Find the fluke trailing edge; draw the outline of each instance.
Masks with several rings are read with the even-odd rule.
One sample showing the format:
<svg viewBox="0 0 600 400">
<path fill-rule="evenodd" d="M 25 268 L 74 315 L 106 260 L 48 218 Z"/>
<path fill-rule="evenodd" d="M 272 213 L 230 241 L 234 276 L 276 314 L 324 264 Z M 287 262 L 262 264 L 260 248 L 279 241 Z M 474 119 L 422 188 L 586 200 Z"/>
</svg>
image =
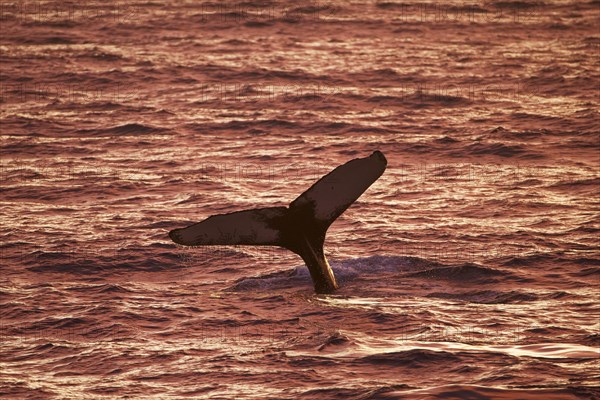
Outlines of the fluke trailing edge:
<svg viewBox="0 0 600 400">
<path fill-rule="evenodd" d="M 191 246 L 204 245 L 272 245 L 284 247 L 299 255 L 307 265 L 317 293 L 331 293 L 338 287 L 332 270 L 324 254 L 323 247 L 327 229 L 347 208 L 361 196 L 364 191 L 383 174 L 387 165 L 386 157 L 379 151 L 375 151 L 368 157 L 352 160 L 336 168 L 319 180 L 286 207 L 276 207 L 260 208 L 211 216 L 203 221 L 185 228 L 172 230 L 169 234 L 170 238 L 178 244 Z"/>
</svg>

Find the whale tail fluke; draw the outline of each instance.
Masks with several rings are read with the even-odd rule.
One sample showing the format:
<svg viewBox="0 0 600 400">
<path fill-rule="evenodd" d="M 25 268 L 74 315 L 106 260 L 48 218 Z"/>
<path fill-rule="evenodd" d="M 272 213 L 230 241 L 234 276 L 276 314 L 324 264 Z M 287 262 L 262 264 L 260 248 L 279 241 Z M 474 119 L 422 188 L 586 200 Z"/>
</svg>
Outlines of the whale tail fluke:
<svg viewBox="0 0 600 400">
<path fill-rule="evenodd" d="M 208 245 L 273 245 L 285 247 L 302 257 L 309 269 L 317 293 L 330 293 L 338 287 L 335 278 L 323 252 L 323 246 L 327 229 L 345 210 L 361 196 L 364 191 L 383 174 L 388 162 L 381 152 L 375 151 L 371 156 L 352 160 L 338 167 L 320 179 L 286 207 L 276 207 L 260 208 L 212 216 L 203 221 L 181 229 L 176 229 L 169 232 L 170 238 L 176 243 L 189 246 Z"/>
<path fill-rule="evenodd" d="M 280 245 L 279 238 L 281 233 L 274 221 L 284 217 L 287 212 L 287 207 L 271 207 L 254 209 L 225 214 L 214 215 L 203 221 L 182 229 L 176 229 L 169 232 L 170 238 L 176 243 L 189 246 L 210 245 Z"/>
</svg>

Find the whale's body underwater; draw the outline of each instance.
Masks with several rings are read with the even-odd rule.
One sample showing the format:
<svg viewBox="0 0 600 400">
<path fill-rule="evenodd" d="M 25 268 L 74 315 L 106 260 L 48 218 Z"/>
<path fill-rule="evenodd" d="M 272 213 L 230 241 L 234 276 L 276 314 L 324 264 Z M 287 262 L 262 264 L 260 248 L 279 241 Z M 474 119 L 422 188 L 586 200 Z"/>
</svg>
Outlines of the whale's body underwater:
<svg viewBox="0 0 600 400">
<path fill-rule="evenodd" d="M 286 207 L 276 207 L 260 208 L 211 216 L 203 221 L 182 229 L 176 229 L 169 232 L 170 239 L 179 244 L 191 246 L 206 245 L 274 245 L 286 248 L 302 257 L 308 268 L 317 293 L 331 293 L 338 287 L 334 274 L 324 254 L 323 247 L 327 230 L 331 224 L 377 180 L 386 169 L 387 161 L 382 152 L 376 150 L 369 157 L 354 159 L 338 167 L 320 179 Z"/>
</svg>

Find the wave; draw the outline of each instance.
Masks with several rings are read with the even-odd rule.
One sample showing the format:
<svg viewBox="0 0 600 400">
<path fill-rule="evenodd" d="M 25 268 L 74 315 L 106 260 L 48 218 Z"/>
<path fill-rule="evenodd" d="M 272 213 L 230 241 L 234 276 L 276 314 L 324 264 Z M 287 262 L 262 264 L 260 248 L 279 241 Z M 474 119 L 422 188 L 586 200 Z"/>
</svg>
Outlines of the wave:
<svg viewBox="0 0 600 400">
<path fill-rule="evenodd" d="M 589 267 L 593 269 L 593 266 L 600 266 L 600 259 L 572 256 L 558 250 L 557 252 L 539 253 L 523 256 L 509 257 L 502 262 L 503 266 L 511 267 L 530 266 L 536 265 L 537 266 L 544 266 L 549 265 L 554 266 L 558 265 L 567 266 L 571 266 L 573 265 L 583 267 Z M 589 233 L 593 233 L 594 229 Z M 588 233 L 587 230 L 584 232 Z"/>
<path fill-rule="evenodd" d="M 358 279 L 368 279 L 374 275 L 378 277 L 378 281 L 384 281 L 386 277 L 452 280 L 487 283 L 492 283 L 502 279 L 523 281 L 524 279 L 510 272 L 472 264 L 457 265 L 453 266 L 415 257 L 377 255 L 368 257 L 336 261 L 330 263 L 337 280 L 341 283 L 347 285 Z M 238 280 L 229 290 L 238 291 L 293 288 L 311 285 L 311 280 L 307 267 L 302 266 L 296 268 Z M 519 296 L 508 295 L 504 301 L 519 301 Z M 498 297 L 498 301 L 502 301 L 503 297 Z M 494 296 L 490 292 L 490 299 Z M 521 300 L 526 300 L 526 295 Z"/>
<path fill-rule="evenodd" d="M 460 96 L 421 93 L 417 92 L 404 95 L 400 95 L 396 96 L 392 95 L 380 95 L 369 97 L 358 95 L 352 96 L 356 99 L 375 104 L 378 106 L 399 107 L 416 108 L 422 108 L 438 106 L 449 107 L 465 106 L 472 101 L 467 98 Z M 376 78 L 372 78 L 372 80 L 376 80 Z"/>
<path fill-rule="evenodd" d="M 579 191 L 583 189 L 586 189 L 592 192 L 599 193 L 600 187 L 600 178 L 591 178 L 587 179 L 582 179 L 566 181 L 565 179 L 546 187 L 549 189 L 554 189 L 562 191 L 566 191 L 570 192 L 574 190 Z"/>
<path fill-rule="evenodd" d="M 412 350 L 375 354 L 359 358 L 356 362 L 378 365 L 384 365 L 398 367 L 421 368 L 433 368 L 435 365 L 462 364 L 462 358 L 452 353 L 443 351 L 436 351 L 421 349 L 412 349 Z"/>
<path fill-rule="evenodd" d="M 431 388 L 418 390 L 412 389 L 408 390 L 393 388 L 386 388 L 378 391 L 372 395 L 363 397 L 366 400 L 384 399 L 423 400 L 435 398 L 444 399 L 495 399 L 548 400 L 577 400 L 583 398 L 595 398 L 600 395 L 600 391 L 594 388 L 571 386 L 564 388 L 535 388 L 529 389 L 498 387 L 490 387 L 475 385 L 444 385 Z"/>
<path fill-rule="evenodd" d="M 527 293 L 514 290 L 507 292 L 500 292 L 492 290 L 479 291 L 462 293 L 441 293 L 437 292 L 428 294 L 427 297 L 453 300 L 457 300 L 474 303 L 485 304 L 506 304 L 526 302 L 538 300 L 539 296 L 531 293 Z"/>
<path fill-rule="evenodd" d="M 297 139 L 299 134 L 307 134 L 311 135 L 317 133 L 321 134 L 342 133 L 393 133 L 395 130 L 354 123 L 327 121 L 323 121 L 310 123 L 291 121 L 283 119 L 274 118 L 272 119 L 246 121 L 240 120 L 235 120 L 220 124 L 211 123 L 203 124 L 194 123 L 184 126 L 188 131 L 196 133 L 212 133 L 216 131 L 241 131 L 254 136 L 259 135 L 266 135 L 276 130 L 279 135 L 290 134 L 290 139 Z M 343 143 L 340 147 L 347 147 Z"/>
<path fill-rule="evenodd" d="M 76 133 L 85 135 L 96 136 L 113 136 L 117 135 L 120 136 L 143 135 L 163 133 L 167 132 L 167 129 L 136 123 L 129 123 L 127 124 L 119 125 L 108 128 L 84 129 L 77 130 Z"/>
<path fill-rule="evenodd" d="M 335 332 L 327 337 L 323 344 L 319 345 L 317 349 L 319 352 L 330 351 L 339 351 L 350 346 L 353 342 L 348 336 L 343 334 L 339 332 Z"/>
<path fill-rule="evenodd" d="M 281 129 L 296 129 L 300 126 L 294 122 L 281 119 L 264 119 L 266 120 L 252 121 L 233 120 L 222 124 L 215 124 L 211 123 L 207 124 L 202 124 L 194 123 L 186 125 L 186 127 L 189 131 L 204 133 L 219 130 L 247 130 L 263 128 L 268 129 L 276 128 Z"/>
<path fill-rule="evenodd" d="M 183 256 L 172 251 L 159 251 L 167 245 L 159 244 L 143 247 L 118 247 L 98 248 L 82 248 L 73 250 L 53 251 L 30 251 L 23 255 L 17 254 L 16 257 L 20 257 L 20 262 L 25 264 L 28 271 L 39 273 L 60 273 L 95 276 L 99 274 L 112 275 L 120 271 L 157 272 L 186 268 L 188 264 Z M 123 289 L 118 286 L 108 286 L 99 289 L 119 292 Z"/>
<path fill-rule="evenodd" d="M 411 257 L 377 256 L 370 256 L 372 257 L 351 259 L 339 262 L 332 262 L 330 263 L 337 280 L 341 282 L 348 281 L 360 275 L 365 275 L 380 274 L 386 272 L 398 272 L 415 266 L 420 264 L 433 265 L 427 261 Z M 249 278 L 242 278 L 233 285 L 230 290 L 238 291 L 295 287 L 311 284 L 310 274 L 306 266 L 298 266 L 293 269 L 285 271 L 280 271 Z"/>
<path fill-rule="evenodd" d="M 591 268 L 586 268 L 579 271 L 571 274 L 572 276 L 585 277 L 589 276 L 596 277 L 600 277 L 600 267 L 589 267 Z M 598 263 L 598 260 L 593 260 L 597 263 Z"/>
<path fill-rule="evenodd" d="M 88 294 L 104 294 L 106 293 L 114 295 L 119 294 L 133 293 L 130 289 L 125 288 L 122 286 L 115 284 L 110 284 L 106 284 L 92 285 L 82 285 L 78 286 L 70 287 L 66 289 L 67 291 L 84 293 Z"/>
<path fill-rule="evenodd" d="M 524 9 L 531 8 L 535 8 L 547 5 L 545 2 L 537 1 L 526 1 L 528 2 L 517 0 L 499 0 L 490 2 L 490 6 L 491 5 L 495 7 L 508 8 L 514 8 L 512 9 L 520 8 Z"/>
<path fill-rule="evenodd" d="M 499 278 L 516 278 L 516 276 L 508 272 L 503 271 L 487 267 L 480 266 L 475 264 L 463 264 L 465 265 L 453 266 L 447 266 L 431 269 L 410 274 L 409 276 L 414 277 L 432 279 L 469 281 L 470 282 L 495 282 Z"/>
<path fill-rule="evenodd" d="M 377 360 L 381 357 L 383 362 L 389 359 L 391 363 L 397 358 L 401 358 L 401 362 L 418 362 L 421 358 L 437 360 L 437 356 L 442 359 L 449 357 L 461 357 L 463 362 L 458 364 L 464 364 L 465 358 L 476 358 L 483 362 L 489 360 L 493 361 L 500 357 L 515 359 L 529 357 L 540 359 L 587 359 L 591 360 L 600 359 L 600 354 L 597 349 L 591 346 L 566 342 L 545 342 L 526 344 L 472 344 L 467 342 L 448 340 L 410 340 L 399 337 L 390 337 L 384 338 L 366 334 L 354 334 L 344 331 L 342 335 L 344 344 L 348 343 L 338 351 L 320 355 L 324 357 L 339 359 L 351 358 L 357 360 L 363 360 L 368 357 Z M 292 355 L 305 355 L 302 351 L 292 352 Z"/>
<path fill-rule="evenodd" d="M 289 81 L 298 81 L 303 83 L 310 82 L 321 85 L 334 83 L 337 81 L 327 76 L 315 75 L 302 70 L 296 70 L 290 71 L 286 70 L 266 69 L 265 68 L 257 69 L 248 68 L 242 69 L 231 68 L 226 66 L 209 65 L 202 66 L 204 71 L 211 79 L 215 79 L 218 82 L 232 82 L 229 86 L 225 85 L 224 88 L 234 88 L 236 84 L 239 86 L 244 83 L 254 83 L 259 82 L 263 85 L 271 85 L 284 84 Z"/>
<path fill-rule="evenodd" d="M 519 130 L 507 129 L 502 126 L 498 126 L 490 130 L 484 137 L 491 139 L 512 140 L 523 141 L 539 139 L 544 136 L 554 135 L 553 131 L 546 129 L 526 130 L 520 131 Z"/>
<path fill-rule="evenodd" d="M 526 149 L 524 146 L 518 145 L 508 145 L 501 143 L 485 143 L 477 142 L 467 146 L 461 151 L 471 155 L 490 155 L 504 157 L 506 158 L 517 157 L 529 159 L 536 158 L 543 158 L 542 155 Z"/>
</svg>

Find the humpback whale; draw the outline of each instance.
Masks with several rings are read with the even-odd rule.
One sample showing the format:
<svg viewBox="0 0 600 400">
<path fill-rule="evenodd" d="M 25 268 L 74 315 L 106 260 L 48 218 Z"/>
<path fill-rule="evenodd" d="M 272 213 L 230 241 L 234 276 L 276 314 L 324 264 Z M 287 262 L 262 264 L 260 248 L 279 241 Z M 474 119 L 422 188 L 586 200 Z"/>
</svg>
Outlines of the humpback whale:
<svg viewBox="0 0 600 400">
<path fill-rule="evenodd" d="M 187 227 L 170 231 L 169 236 L 176 243 L 189 246 L 208 245 L 271 245 L 284 247 L 300 256 L 308 267 L 316 293 L 332 293 L 338 286 L 332 270 L 325 256 L 323 247 L 327 230 L 331 224 L 377 180 L 386 169 L 387 161 L 382 152 L 376 151 L 367 157 L 354 159 L 338 167 L 320 179 L 286 207 L 275 207 L 259 208 L 212 216 L 200 222 Z"/>
</svg>

